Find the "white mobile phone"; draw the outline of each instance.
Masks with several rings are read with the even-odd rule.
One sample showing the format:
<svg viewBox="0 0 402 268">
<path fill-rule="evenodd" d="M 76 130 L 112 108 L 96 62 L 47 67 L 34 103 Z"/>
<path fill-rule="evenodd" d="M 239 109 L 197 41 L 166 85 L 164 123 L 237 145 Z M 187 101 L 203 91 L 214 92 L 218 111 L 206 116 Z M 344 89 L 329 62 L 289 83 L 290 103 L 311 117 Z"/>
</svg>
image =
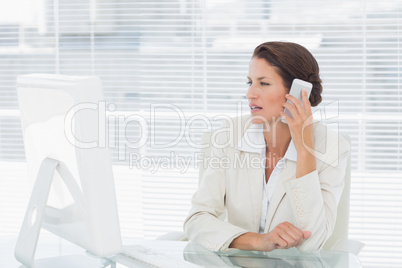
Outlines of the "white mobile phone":
<svg viewBox="0 0 402 268">
<path fill-rule="evenodd" d="M 301 101 L 303 106 L 301 91 L 303 89 L 305 89 L 307 92 L 308 99 L 309 98 L 312 88 L 312 84 L 308 82 L 298 79 L 294 79 L 291 86 L 290 92 L 289 94 L 295 97 Z M 293 118 L 289 110 L 285 108 L 284 111 L 290 118 Z M 288 99 L 287 103 L 288 102 L 292 104 Z M 283 119 L 282 122 L 286 123 Z"/>
</svg>

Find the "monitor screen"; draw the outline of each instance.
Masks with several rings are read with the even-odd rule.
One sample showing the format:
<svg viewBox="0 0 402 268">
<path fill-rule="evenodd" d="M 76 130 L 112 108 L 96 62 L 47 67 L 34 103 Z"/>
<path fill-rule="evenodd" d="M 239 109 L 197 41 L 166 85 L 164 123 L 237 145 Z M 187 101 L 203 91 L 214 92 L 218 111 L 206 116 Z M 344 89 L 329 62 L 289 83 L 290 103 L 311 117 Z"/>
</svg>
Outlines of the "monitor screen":
<svg viewBox="0 0 402 268">
<path fill-rule="evenodd" d="M 87 77 L 39 74 L 18 76 L 17 83 L 18 98 L 24 139 L 26 158 L 30 179 L 34 182 L 44 159 L 51 158 L 59 161 L 59 172 L 54 172 L 48 202 L 43 220 L 43 227 L 57 235 L 78 245 L 99 256 L 107 256 L 121 251 L 121 240 L 111 160 L 109 149 L 104 144 L 102 132 L 106 116 L 104 110 L 100 109 L 100 103 L 104 101 L 101 83 L 98 77 Z"/>
</svg>

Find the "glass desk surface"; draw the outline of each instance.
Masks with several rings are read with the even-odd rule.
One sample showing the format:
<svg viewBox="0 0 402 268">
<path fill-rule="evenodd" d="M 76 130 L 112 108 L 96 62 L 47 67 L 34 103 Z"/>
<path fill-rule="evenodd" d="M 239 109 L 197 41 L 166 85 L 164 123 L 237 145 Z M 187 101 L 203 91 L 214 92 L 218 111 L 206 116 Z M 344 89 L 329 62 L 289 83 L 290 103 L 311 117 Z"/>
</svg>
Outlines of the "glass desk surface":
<svg viewBox="0 0 402 268">
<path fill-rule="evenodd" d="M 189 242 L 184 249 L 183 253 L 184 259 L 204 267 L 279 267 L 283 268 L 292 267 L 307 267 L 305 268 L 326 267 L 330 268 L 339 267 L 361 267 L 360 261 L 355 255 L 346 252 L 328 251 L 321 251 L 314 253 L 303 253 L 294 248 L 286 250 L 277 250 L 270 252 L 246 251 L 237 250 L 230 252 L 219 252 L 215 253 L 210 251 L 195 243 Z"/>
<path fill-rule="evenodd" d="M 183 260 L 204 267 L 278 267 L 282 268 L 293 267 L 304 267 L 313 268 L 317 267 L 334 268 L 338 267 L 345 268 L 353 268 L 362 267 L 358 257 L 353 254 L 345 252 L 329 251 L 320 251 L 316 253 L 302 253 L 294 248 L 287 250 L 276 250 L 268 253 L 251 251 L 243 251 L 237 250 L 229 252 L 213 252 L 196 243 L 189 242 L 158 240 L 145 240 L 123 239 L 123 244 L 128 246 L 133 245 L 140 245 L 148 248 L 154 251 L 174 259 Z M 40 239 L 35 257 L 37 259 L 60 257 L 61 261 L 70 255 L 76 256 L 77 254 L 90 259 L 94 259 L 90 255 L 86 254 L 84 249 L 52 235 L 43 234 Z M 16 237 L 0 237 L 0 267 L 24 267 L 14 258 L 14 249 Z M 114 267 L 118 268 L 131 267 L 152 267 L 150 266 L 136 265 L 135 263 L 129 264 L 103 262 L 105 267 Z"/>
</svg>

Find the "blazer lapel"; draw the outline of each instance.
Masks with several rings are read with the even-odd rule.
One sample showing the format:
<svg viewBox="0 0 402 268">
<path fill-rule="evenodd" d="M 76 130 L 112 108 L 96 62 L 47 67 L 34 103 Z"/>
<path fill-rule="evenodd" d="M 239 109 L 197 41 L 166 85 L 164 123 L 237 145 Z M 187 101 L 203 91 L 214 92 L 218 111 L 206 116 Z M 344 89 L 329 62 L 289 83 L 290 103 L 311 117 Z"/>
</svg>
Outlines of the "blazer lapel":
<svg viewBox="0 0 402 268">
<path fill-rule="evenodd" d="M 286 193 L 283 184 L 283 182 L 292 178 L 295 174 L 296 166 L 296 162 L 287 160 L 285 168 L 281 174 L 270 202 L 267 214 L 266 223 L 264 232 L 266 233 L 267 231 L 271 229 L 271 225 L 276 212 L 280 203 L 284 197 Z"/>
<path fill-rule="evenodd" d="M 252 199 L 253 207 L 254 223 L 255 231 L 258 232 L 260 224 L 261 216 L 262 203 L 263 179 L 263 172 L 262 168 L 255 168 L 251 167 L 248 172 L 247 171 L 250 187 L 250 195 Z M 254 157 L 260 157 L 260 155 L 256 153 L 250 153 L 250 160 Z"/>
</svg>

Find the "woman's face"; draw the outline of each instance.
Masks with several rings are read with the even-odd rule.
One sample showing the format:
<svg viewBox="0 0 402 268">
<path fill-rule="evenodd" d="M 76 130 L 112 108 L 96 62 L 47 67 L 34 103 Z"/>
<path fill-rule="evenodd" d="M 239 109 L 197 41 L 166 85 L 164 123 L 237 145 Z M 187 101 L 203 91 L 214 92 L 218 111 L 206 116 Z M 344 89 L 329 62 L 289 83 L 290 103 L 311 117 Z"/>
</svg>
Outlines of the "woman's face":
<svg viewBox="0 0 402 268">
<path fill-rule="evenodd" d="M 253 117 L 252 122 L 255 124 L 260 124 L 265 122 L 263 121 L 273 122 L 280 117 L 280 112 L 284 109 L 282 105 L 286 100 L 285 96 L 289 91 L 283 84 L 283 80 L 276 71 L 274 67 L 267 63 L 266 60 L 258 58 L 252 58 L 249 67 L 248 81 L 249 87 L 246 97 L 249 101 L 250 110 Z"/>
</svg>

